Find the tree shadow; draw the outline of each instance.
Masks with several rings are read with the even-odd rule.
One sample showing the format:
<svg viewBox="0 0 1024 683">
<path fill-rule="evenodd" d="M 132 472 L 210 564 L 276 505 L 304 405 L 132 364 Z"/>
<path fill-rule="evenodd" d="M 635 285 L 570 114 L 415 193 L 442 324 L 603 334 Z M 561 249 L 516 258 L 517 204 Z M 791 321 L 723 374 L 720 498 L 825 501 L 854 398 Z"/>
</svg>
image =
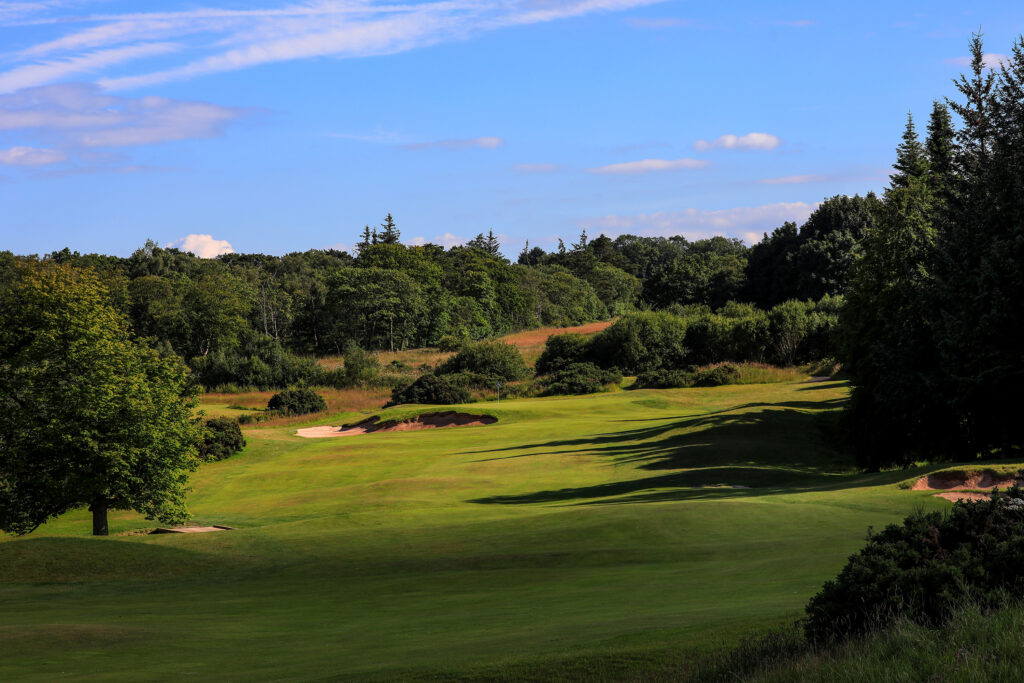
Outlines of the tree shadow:
<svg viewBox="0 0 1024 683">
<path fill-rule="evenodd" d="M 843 381 L 836 381 L 832 382 L 823 383 L 819 382 L 810 386 L 800 387 L 796 390 L 801 391 L 814 391 L 828 389 L 836 389 L 847 385 L 847 383 Z"/>
<path fill-rule="evenodd" d="M 827 434 L 843 398 L 826 401 L 799 401 L 749 404 L 714 413 L 658 419 L 660 424 L 572 439 L 554 440 L 474 453 L 523 452 L 483 459 L 496 460 L 547 455 L 595 456 L 615 465 L 632 465 L 636 470 L 677 472 L 584 487 L 476 499 L 470 502 L 511 504 L 577 501 L 626 495 L 608 502 L 643 502 L 765 495 L 872 485 L 879 476 L 852 475 L 852 459 L 833 445 Z M 892 482 L 900 481 L 906 474 L 895 473 Z"/>
</svg>

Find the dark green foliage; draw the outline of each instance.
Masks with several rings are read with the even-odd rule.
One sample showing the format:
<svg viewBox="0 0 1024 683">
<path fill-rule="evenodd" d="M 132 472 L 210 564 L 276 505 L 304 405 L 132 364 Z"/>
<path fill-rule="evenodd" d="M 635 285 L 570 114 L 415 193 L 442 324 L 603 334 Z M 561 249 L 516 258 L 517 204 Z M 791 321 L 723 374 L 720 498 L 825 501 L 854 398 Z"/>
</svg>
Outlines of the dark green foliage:
<svg viewBox="0 0 1024 683">
<path fill-rule="evenodd" d="M 552 335 L 547 340 L 544 350 L 536 362 L 535 369 L 538 375 L 550 374 L 561 370 L 570 365 L 586 361 L 589 345 L 589 339 L 583 335 L 575 333 L 568 333 L 559 335 Z"/>
<path fill-rule="evenodd" d="M 658 369 L 645 372 L 637 376 L 636 381 L 631 387 L 635 389 L 664 389 L 689 387 L 694 385 L 696 373 L 696 369 L 692 366 L 688 368 L 676 370 Z"/>
<path fill-rule="evenodd" d="M 510 344 L 499 342 L 479 342 L 465 345 L 453 356 L 438 366 L 436 373 L 440 375 L 469 372 L 504 381 L 512 381 L 524 379 L 530 375 L 529 370 L 518 348 Z"/>
<path fill-rule="evenodd" d="M 466 403 L 470 401 L 471 397 L 468 389 L 458 383 L 458 379 L 450 375 L 444 375 L 424 374 L 418 378 L 409 386 L 397 388 L 393 391 L 391 400 L 388 405 L 411 404 L 437 404 L 444 405 Z"/>
<path fill-rule="evenodd" d="M 437 347 L 439 351 L 448 352 L 457 351 L 467 340 L 449 334 L 443 336 L 438 340 Z"/>
<path fill-rule="evenodd" d="M 589 357 L 597 364 L 605 368 L 618 367 L 623 373 L 635 375 L 659 368 L 677 368 L 687 363 L 687 350 L 685 346 L 686 323 L 683 319 L 665 312 L 644 312 L 629 314 L 621 318 L 611 326 L 594 337 L 589 343 L 590 349 Z"/>
<path fill-rule="evenodd" d="M 199 447 L 199 458 L 205 461 L 217 461 L 225 459 L 241 451 L 246 444 L 241 431 L 238 421 L 225 417 L 217 417 L 205 421 L 202 441 Z"/>
<path fill-rule="evenodd" d="M 344 351 L 344 363 L 343 374 L 347 386 L 359 386 L 373 382 L 380 374 L 380 364 L 375 356 L 361 348 L 354 341 L 349 341 L 346 345 Z"/>
<path fill-rule="evenodd" d="M 602 391 L 610 385 L 616 385 L 622 381 L 622 374 L 616 370 L 604 370 L 591 363 L 573 363 L 542 379 L 540 383 L 543 388 L 542 396 L 561 395 L 575 395 L 595 393 Z"/>
<path fill-rule="evenodd" d="M 821 641 L 860 633 L 882 626 L 900 616 L 930 626 L 941 624 L 955 609 L 971 602 L 985 608 L 997 607 L 1007 599 L 1024 597 L 1024 500 L 1020 489 L 1012 488 L 1007 495 L 996 494 L 989 500 L 975 503 L 957 502 L 948 514 L 937 512 L 918 512 L 906 518 L 902 525 L 890 525 L 880 533 L 871 535 L 865 548 L 852 557 L 836 579 L 829 581 L 806 607 L 805 633 L 810 641 Z"/>
<path fill-rule="evenodd" d="M 268 410 L 278 411 L 291 415 L 301 415 L 324 411 L 328 408 L 322 397 L 311 389 L 301 387 L 286 390 L 273 395 L 267 405 Z"/>
<path fill-rule="evenodd" d="M 694 379 L 694 386 L 705 387 L 711 387 L 728 385 L 737 383 L 740 378 L 740 373 L 737 367 L 730 364 L 723 364 L 697 373 Z"/>
</svg>

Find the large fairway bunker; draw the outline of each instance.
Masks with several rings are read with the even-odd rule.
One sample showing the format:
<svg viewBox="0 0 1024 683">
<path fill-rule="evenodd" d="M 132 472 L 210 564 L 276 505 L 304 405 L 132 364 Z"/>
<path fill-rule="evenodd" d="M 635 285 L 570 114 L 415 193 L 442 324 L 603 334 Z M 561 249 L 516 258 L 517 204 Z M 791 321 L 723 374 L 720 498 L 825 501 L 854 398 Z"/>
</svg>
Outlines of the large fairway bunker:
<svg viewBox="0 0 1024 683">
<path fill-rule="evenodd" d="M 420 415 L 404 420 L 390 420 L 382 421 L 376 416 L 352 425 L 311 427 L 297 430 L 296 435 L 307 438 L 320 438 L 348 436 L 385 431 L 408 431 L 449 427 L 490 425 L 498 421 L 495 417 L 487 415 L 476 415 L 451 411 L 445 411 Z"/>
</svg>

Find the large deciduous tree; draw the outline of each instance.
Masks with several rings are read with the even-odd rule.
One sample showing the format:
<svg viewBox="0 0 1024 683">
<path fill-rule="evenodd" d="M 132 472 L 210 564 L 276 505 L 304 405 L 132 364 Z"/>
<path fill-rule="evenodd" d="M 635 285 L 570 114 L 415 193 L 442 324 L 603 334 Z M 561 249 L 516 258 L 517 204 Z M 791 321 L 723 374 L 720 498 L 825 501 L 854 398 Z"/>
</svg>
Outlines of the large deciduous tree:
<svg viewBox="0 0 1024 683">
<path fill-rule="evenodd" d="M 184 503 L 188 474 L 197 467 L 198 426 L 192 416 L 196 391 L 180 358 L 163 356 L 132 337 L 126 318 L 107 303 L 107 293 L 93 271 L 47 261 L 18 265 L 0 287 L 0 463 L 0 530 L 18 534 L 28 533 L 51 518 L 84 506 L 93 512 L 93 534 L 106 536 L 108 509 L 134 510 L 165 523 L 182 522 L 187 516 Z"/>
</svg>

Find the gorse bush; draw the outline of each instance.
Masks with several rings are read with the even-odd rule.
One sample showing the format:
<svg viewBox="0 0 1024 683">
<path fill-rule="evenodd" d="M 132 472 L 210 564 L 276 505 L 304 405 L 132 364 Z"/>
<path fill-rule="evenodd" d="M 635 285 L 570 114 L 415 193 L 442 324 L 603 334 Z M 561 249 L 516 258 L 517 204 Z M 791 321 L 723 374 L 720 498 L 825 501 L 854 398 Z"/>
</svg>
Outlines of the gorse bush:
<svg viewBox="0 0 1024 683">
<path fill-rule="evenodd" d="M 984 608 L 1000 607 L 1008 598 L 1024 598 L 1024 493 L 1014 486 L 1007 494 L 994 493 L 988 501 L 955 503 L 949 512 L 915 512 L 900 525 L 891 525 L 881 532 L 870 536 L 867 545 L 850 559 L 838 576 L 825 584 L 806 606 L 805 634 L 810 641 L 826 641 L 879 628 L 898 618 L 905 618 L 927 626 L 939 625 L 957 608 L 965 604 L 976 604 Z"/>
<path fill-rule="evenodd" d="M 565 367 L 551 375 L 544 378 L 539 382 L 543 390 L 542 395 L 546 396 L 557 395 L 576 395 L 600 392 L 612 385 L 616 385 L 622 381 L 622 374 L 616 370 L 604 370 L 591 363 L 576 363 Z"/>
<path fill-rule="evenodd" d="M 291 415 L 303 415 L 327 410 L 327 406 L 323 398 L 312 390 L 307 388 L 293 388 L 273 395 L 267 405 L 268 410 L 272 410 Z"/>
<path fill-rule="evenodd" d="M 589 357 L 597 364 L 604 368 L 618 367 L 623 373 L 635 375 L 644 372 L 661 368 L 676 368 L 686 364 L 688 353 L 685 343 L 686 320 L 664 312 L 642 312 L 627 315 L 621 318 L 608 328 L 592 338 L 589 344 Z"/>
<path fill-rule="evenodd" d="M 517 346 L 500 342 L 479 342 L 464 345 L 457 354 L 439 365 L 436 371 L 436 375 L 443 375 L 467 372 L 478 374 L 494 380 L 513 381 L 527 378 L 531 374 Z"/>
<path fill-rule="evenodd" d="M 396 388 L 393 392 L 389 405 L 410 404 L 434 404 L 447 405 L 470 402 L 471 397 L 469 390 L 463 385 L 458 382 L 454 375 L 444 375 L 424 374 L 408 386 Z"/>
<path fill-rule="evenodd" d="M 200 459 L 207 461 L 217 461 L 225 459 L 241 451 L 246 444 L 239 425 L 238 421 L 223 416 L 205 421 L 199 452 Z"/>
</svg>

